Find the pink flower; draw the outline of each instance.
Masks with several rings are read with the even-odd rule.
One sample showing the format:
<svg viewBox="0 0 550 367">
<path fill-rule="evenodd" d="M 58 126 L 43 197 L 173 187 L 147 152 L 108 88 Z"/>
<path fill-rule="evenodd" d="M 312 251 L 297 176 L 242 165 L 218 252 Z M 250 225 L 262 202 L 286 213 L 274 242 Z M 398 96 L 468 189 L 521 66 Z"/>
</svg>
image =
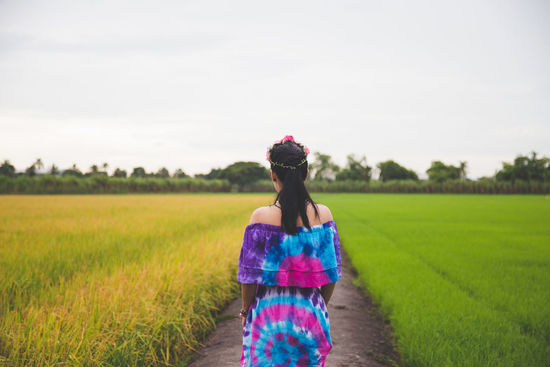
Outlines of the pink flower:
<svg viewBox="0 0 550 367">
<path fill-rule="evenodd" d="M 267 148 L 266 155 L 266 160 L 270 162 L 270 152 L 274 145 L 277 144 L 282 144 L 288 141 L 292 142 L 299 146 L 307 156 L 310 152 L 309 148 L 295 141 L 292 135 L 286 135 L 285 137 L 280 140 L 276 140 L 273 144 L 273 145 Z"/>
<path fill-rule="evenodd" d="M 287 141 L 295 142 L 293 136 L 289 135 L 286 135 L 281 141 L 281 143 L 283 143 Z"/>
</svg>

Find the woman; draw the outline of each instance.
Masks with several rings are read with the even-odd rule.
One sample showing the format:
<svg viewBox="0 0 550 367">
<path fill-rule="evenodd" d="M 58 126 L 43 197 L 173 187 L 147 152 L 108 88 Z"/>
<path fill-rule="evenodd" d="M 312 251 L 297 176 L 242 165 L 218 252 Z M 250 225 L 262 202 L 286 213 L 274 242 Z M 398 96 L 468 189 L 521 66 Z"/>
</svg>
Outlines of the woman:
<svg viewBox="0 0 550 367">
<path fill-rule="evenodd" d="M 252 214 L 245 232 L 239 260 L 238 280 L 241 284 L 242 296 L 242 307 L 243 345 L 241 357 L 241 366 L 251 367 L 284 366 L 324 366 L 326 357 L 332 348 L 328 314 L 326 306 L 331 298 L 336 282 L 341 276 L 340 242 L 336 226 L 330 211 L 326 206 L 314 203 L 306 190 L 304 182 L 308 174 L 307 147 L 295 142 L 292 136 L 286 136 L 268 149 L 267 158 L 271 164 L 270 172 L 277 195 L 274 204 L 256 209 Z"/>
</svg>

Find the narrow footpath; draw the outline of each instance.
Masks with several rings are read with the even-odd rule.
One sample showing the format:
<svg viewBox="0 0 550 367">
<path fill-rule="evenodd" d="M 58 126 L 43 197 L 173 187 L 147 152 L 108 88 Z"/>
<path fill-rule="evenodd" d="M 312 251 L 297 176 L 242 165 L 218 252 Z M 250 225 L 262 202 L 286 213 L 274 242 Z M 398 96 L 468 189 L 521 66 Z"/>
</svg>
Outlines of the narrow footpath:
<svg viewBox="0 0 550 367">
<path fill-rule="evenodd" d="M 371 299 L 353 284 L 352 279 L 356 276 L 351 269 L 351 265 L 347 256 L 343 256 L 343 277 L 337 284 L 333 295 L 328 306 L 331 336 L 333 343 L 333 349 L 327 358 L 326 367 L 354 367 L 365 366 L 369 367 L 402 366 L 399 354 L 392 343 L 390 326 L 385 323 L 380 312 L 374 305 Z M 240 309 L 240 299 L 236 299 L 222 312 L 216 329 L 205 342 L 205 346 L 201 348 L 188 367 L 240 367 L 240 362 L 242 335 L 242 330 L 239 318 L 231 315 L 237 315 Z"/>
</svg>

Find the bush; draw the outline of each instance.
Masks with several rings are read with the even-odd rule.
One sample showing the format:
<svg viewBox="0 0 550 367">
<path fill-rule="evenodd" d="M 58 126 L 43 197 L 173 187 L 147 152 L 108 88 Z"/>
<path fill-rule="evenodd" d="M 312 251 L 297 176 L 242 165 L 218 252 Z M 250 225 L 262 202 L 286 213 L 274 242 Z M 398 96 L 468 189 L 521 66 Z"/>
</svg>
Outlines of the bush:
<svg viewBox="0 0 550 367">
<path fill-rule="evenodd" d="M 114 194 L 129 193 L 151 193 L 174 192 L 226 192 L 230 191 L 231 186 L 228 180 L 208 180 L 196 178 L 134 178 L 109 177 L 102 175 L 95 175 L 87 177 L 79 177 L 71 175 L 62 176 L 43 175 L 33 177 L 25 176 L 9 177 L 0 175 L 0 193 L 5 194 L 99 194 L 110 193 Z"/>
<path fill-rule="evenodd" d="M 129 177 L 131 178 L 109 177 L 102 175 L 94 175 L 89 177 L 41 175 L 32 177 L 22 175 L 17 177 L 0 176 L 0 194 L 101 194 L 105 193 L 116 194 L 126 193 L 215 192 L 273 192 L 273 183 L 269 180 L 260 180 L 244 185 L 231 184 L 227 179 L 181 178 Z M 306 186 L 310 192 L 353 192 L 376 193 L 431 193 L 506 194 L 550 194 L 550 183 L 537 181 L 500 181 L 490 178 L 485 178 L 477 181 L 467 180 L 449 180 L 441 182 L 425 180 L 394 180 L 382 181 L 346 180 L 329 182 L 324 180 L 306 180 Z"/>
</svg>

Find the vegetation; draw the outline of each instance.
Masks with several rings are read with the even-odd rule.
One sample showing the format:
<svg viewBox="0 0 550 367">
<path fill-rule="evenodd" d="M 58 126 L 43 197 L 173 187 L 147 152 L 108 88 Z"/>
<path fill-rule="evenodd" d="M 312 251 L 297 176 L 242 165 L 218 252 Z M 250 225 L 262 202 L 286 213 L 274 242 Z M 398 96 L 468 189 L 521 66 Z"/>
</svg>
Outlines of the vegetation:
<svg viewBox="0 0 550 367">
<path fill-rule="evenodd" d="M 162 366 L 185 365 L 184 361 L 214 327 L 216 313 L 239 292 L 236 277 L 237 261 L 244 228 L 252 210 L 268 201 L 266 195 L 200 195 L 70 196 L 3 196 L 0 201 L 0 366 L 48 366 L 61 365 L 84 366 L 134 366 L 149 365 Z"/>
<path fill-rule="evenodd" d="M 462 161 L 458 167 L 451 165 L 446 165 L 440 161 L 433 161 L 430 168 L 426 172 L 428 175 L 430 181 L 443 182 L 450 180 L 462 179 L 466 179 L 466 172 L 467 162 Z"/>
<path fill-rule="evenodd" d="M 214 326 L 216 314 L 226 302 L 237 295 L 236 264 L 244 227 L 253 208 L 269 203 L 273 195 L 195 195 L 57 196 L 3 196 L 0 202 L 0 365 L 129 365 L 181 366 Z M 546 292 L 550 284 L 550 230 L 546 222 L 550 214 L 550 203 L 542 196 L 398 195 L 318 194 L 313 199 L 329 206 L 337 223 L 342 244 L 359 273 L 360 278 L 393 326 L 404 361 L 409 366 L 545 366 L 550 352 L 550 293 Z"/>
<path fill-rule="evenodd" d="M 393 327 L 405 364 L 412 367 L 417 366 L 548 366 L 550 353 L 550 271 L 550 228 L 547 223 L 550 216 L 550 201 L 540 196 L 369 195 L 351 194 L 316 195 L 314 199 L 329 206 L 337 223 L 342 244 L 348 253 L 363 282 Z"/>
<path fill-rule="evenodd" d="M 109 177 L 102 175 L 97 175 L 86 177 L 76 177 L 72 175 L 59 176 L 45 175 L 30 177 L 24 175 L 15 177 L 0 176 L 0 193 L 9 194 L 100 194 L 109 193 L 114 194 L 137 193 L 150 193 L 215 192 L 228 192 L 232 190 L 230 182 L 226 180 L 208 180 L 196 178 L 158 178 L 154 177 L 142 178 L 129 177 L 131 178 Z"/>
<path fill-rule="evenodd" d="M 376 167 L 380 170 L 379 179 L 383 181 L 398 180 L 418 180 L 418 176 L 415 172 L 404 167 L 400 165 L 392 160 L 387 161 L 378 163 Z"/>
<path fill-rule="evenodd" d="M 550 159 L 545 157 L 541 158 L 537 158 L 537 152 L 532 152 L 530 157 L 520 155 L 516 157 L 512 164 L 504 162 L 501 170 L 496 173 L 496 179 L 500 181 L 509 181 L 513 182 L 518 181 L 539 181 L 550 182 Z"/>
<path fill-rule="evenodd" d="M 323 154 L 319 152 L 314 152 L 314 161 L 310 165 L 310 173 L 311 177 L 315 180 L 319 180 L 332 181 L 335 179 L 337 173 L 339 172 L 340 168 L 337 164 L 333 162 L 331 156 L 327 154 Z"/>
<path fill-rule="evenodd" d="M 242 189 L 248 185 L 262 179 L 269 179 L 269 171 L 258 163 L 256 162 L 236 162 L 219 171 L 218 179 L 227 179 L 231 184 L 236 185 L 238 189 Z"/>
<path fill-rule="evenodd" d="M 522 193 L 543 194 L 550 193 L 550 159 L 545 157 L 539 159 L 534 151 L 530 157 L 518 155 L 512 164 L 503 161 L 503 168 L 496 173 L 494 177 L 483 177 L 477 180 L 467 179 L 467 161 L 461 161 L 458 166 L 437 161 L 433 161 L 427 170 L 428 180 L 420 180 L 415 172 L 391 160 L 378 163 L 376 167 L 379 173 L 378 180 L 372 180 L 372 167 L 368 165 L 365 155 L 357 159 L 354 155 L 347 155 L 347 166 L 342 168 L 333 162 L 330 155 L 315 152 L 307 184 L 311 192 L 381 192 L 427 193 Z M 142 167 L 135 167 L 128 178 L 125 170 L 116 168 L 110 177 L 107 173 L 108 163 L 102 163 L 103 172 L 97 165 L 92 165 L 87 173 L 82 173 L 75 165 L 61 172 L 53 163 L 47 174 L 39 174 L 38 170 L 44 165 L 39 157 L 24 173 L 15 171 L 15 167 L 6 160 L 0 167 L 0 193 L 20 194 L 87 193 L 181 192 L 194 192 L 198 191 L 215 192 L 255 192 L 272 191 L 268 170 L 258 162 L 236 162 L 224 168 L 215 168 L 206 174 L 196 174 L 192 178 L 181 169 L 176 169 L 172 175 L 164 166 L 155 173 L 149 173 Z"/>
<path fill-rule="evenodd" d="M 11 177 L 15 177 L 15 168 L 13 165 L 12 166 L 8 160 L 5 160 L 0 167 L 0 175 L 3 176 Z"/>
<path fill-rule="evenodd" d="M 368 166 L 366 162 L 366 157 L 364 156 L 357 160 L 353 155 L 347 155 L 347 167 L 339 171 L 336 175 L 336 181 L 353 180 L 368 182 L 371 179 L 372 167 Z"/>
<path fill-rule="evenodd" d="M 273 183 L 269 180 L 259 180 L 240 187 L 232 184 L 226 179 L 185 178 L 181 179 L 171 178 L 123 178 L 100 176 L 85 177 L 40 175 L 35 177 L 22 176 L 12 177 L 0 176 L 0 193 L 7 194 L 93 194 L 160 193 L 209 192 L 273 192 Z M 484 179 L 479 181 L 465 180 L 454 180 L 441 183 L 427 180 L 416 181 L 412 180 L 400 180 L 382 181 L 372 180 L 368 182 L 356 180 L 338 181 L 311 180 L 306 182 L 309 192 L 351 192 L 374 193 L 471 193 L 494 194 L 550 194 L 550 182 L 530 181 L 498 181 L 494 179 Z"/>
</svg>

